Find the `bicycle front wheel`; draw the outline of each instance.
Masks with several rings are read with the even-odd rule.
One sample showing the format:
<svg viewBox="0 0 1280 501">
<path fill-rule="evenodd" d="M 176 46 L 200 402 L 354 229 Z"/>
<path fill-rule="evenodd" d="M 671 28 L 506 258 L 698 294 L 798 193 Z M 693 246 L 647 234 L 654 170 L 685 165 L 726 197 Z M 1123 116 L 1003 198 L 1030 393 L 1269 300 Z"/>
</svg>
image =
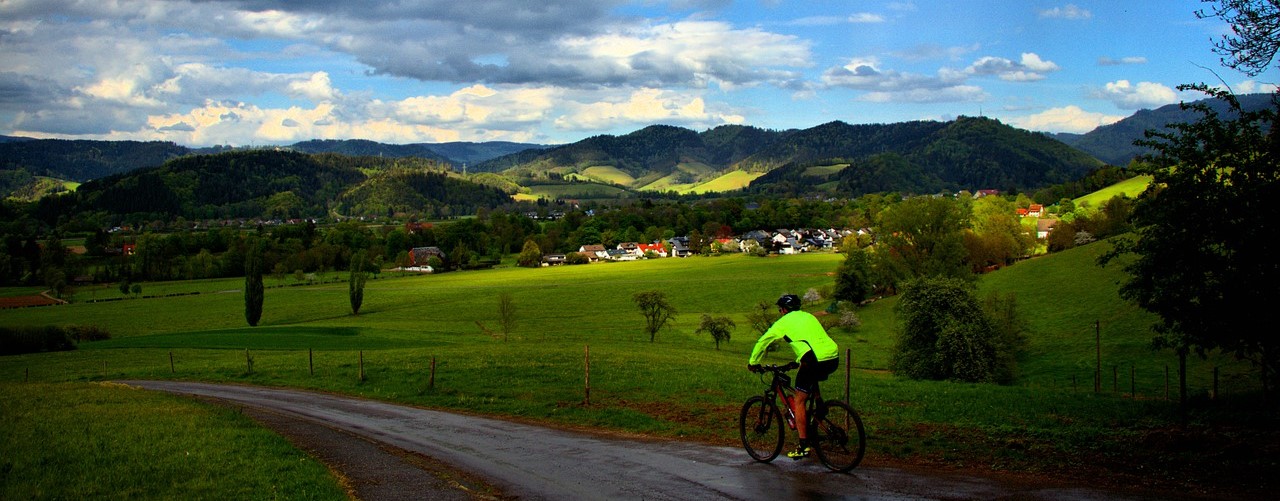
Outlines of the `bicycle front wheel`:
<svg viewBox="0 0 1280 501">
<path fill-rule="evenodd" d="M 746 401 L 741 411 L 739 427 L 743 446 L 751 457 L 757 461 L 768 462 L 776 458 L 781 452 L 785 438 L 785 428 L 780 412 L 774 403 L 760 396 L 755 396 Z"/>
<path fill-rule="evenodd" d="M 865 452 L 865 433 L 862 421 L 858 413 L 847 404 L 839 401 L 827 401 L 816 417 L 813 430 L 810 435 L 818 457 L 822 463 L 832 470 L 840 472 L 848 472 L 859 464 Z"/>
</svg>

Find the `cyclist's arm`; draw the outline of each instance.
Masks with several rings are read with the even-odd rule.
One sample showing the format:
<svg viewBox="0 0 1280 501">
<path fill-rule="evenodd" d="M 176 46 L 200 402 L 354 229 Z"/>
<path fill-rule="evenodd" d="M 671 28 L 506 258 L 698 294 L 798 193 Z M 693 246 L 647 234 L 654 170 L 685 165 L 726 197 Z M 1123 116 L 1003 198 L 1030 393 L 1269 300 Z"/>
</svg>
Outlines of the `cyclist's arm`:
<svg viewBox="0 0 1280 501">
<path fill-rule="evenodd" d="M 776 341 L 784 336 L 781 330 L 776 328 L 777 322 L 772 327 L 763 334 L 757 341 L 749 358 L 748 365 L 758 365 L 763 358 L 768 347 Z"/>
</svg>

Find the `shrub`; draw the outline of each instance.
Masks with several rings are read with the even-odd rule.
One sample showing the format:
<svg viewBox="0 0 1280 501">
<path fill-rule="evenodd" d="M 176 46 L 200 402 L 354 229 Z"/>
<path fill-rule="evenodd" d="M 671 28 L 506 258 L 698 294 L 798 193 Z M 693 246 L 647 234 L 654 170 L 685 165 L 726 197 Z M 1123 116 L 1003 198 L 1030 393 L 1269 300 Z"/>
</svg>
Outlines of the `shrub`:
<svg viewBox="0 0 1280 501">
<path fill-rule="evenodd" d="M 1015 311 L 1016 304 L 1011 300 L 991 299 L 987 309 L 980 304 L 971 285 L 962 279 L 937 277 L 916 279 L 907 285 L 898 304 L 898 313 L 903 325 L 898 342 L 893 350 L 890 367 L 895 373 L 915 379 L 925 379 L 1009 383 L 1013 377 L 1016 352 L 1020 347 L 1020 330 Z M 992 318 L 997 311 L 1001 319 Z"/>
<path fill-rule="evenodd" d="M 76 349 L 72 336 L 67 328 L 56 326 L 42 326 L 36 327 L 0 328 L 0 355 L 13 355 L 31 353 L 59 351 L 70 351 Z"/>
</svg>

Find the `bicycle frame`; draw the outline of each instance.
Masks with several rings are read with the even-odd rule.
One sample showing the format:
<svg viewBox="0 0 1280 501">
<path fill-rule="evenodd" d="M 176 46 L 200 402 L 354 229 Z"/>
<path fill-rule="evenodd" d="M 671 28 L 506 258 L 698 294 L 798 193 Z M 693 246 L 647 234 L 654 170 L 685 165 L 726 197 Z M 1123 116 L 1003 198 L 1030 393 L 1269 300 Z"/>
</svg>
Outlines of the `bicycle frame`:
<svg viewBox="0 0 1280 501">
<path fill-rule="evenodd" d="M 793 407 L 796 389 L 791 385 L 791 378 L 784 371 L 776 370 L 770 370 L 773 374 L 773 379 L 770 385 L 765 391 L 764 396 L 767 401 L 780 402 L 783 410 L 784 417 L 790 429 L 796 430 L 795 417 Z M 816 417 L 816 409 L 820 408 L 819 404 L 823 401 L 819 390 L 812 393 L 806 403 L 807 426 L 811 426 Z"/>
</svg>

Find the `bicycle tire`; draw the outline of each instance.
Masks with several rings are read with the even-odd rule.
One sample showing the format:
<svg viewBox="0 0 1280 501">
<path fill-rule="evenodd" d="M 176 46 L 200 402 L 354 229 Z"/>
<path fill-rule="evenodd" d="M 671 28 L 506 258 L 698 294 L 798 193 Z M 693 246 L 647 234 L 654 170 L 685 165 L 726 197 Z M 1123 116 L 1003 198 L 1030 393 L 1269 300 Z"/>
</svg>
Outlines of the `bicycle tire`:
<svg viewBox="0 0 1280 501">
<path fill-rule="evenodd" d="M 865 453 L 866 439 L 863 423 L 858 413 L 846 403 L 839 401 L 826 401 L 817 415 L 810 435 L 817 455 L 821 462 L 833 471 L 847 472 L 859 465 Z"/>
<path fill-rule="evenodd" d="M 781 415 L 775 403 L 767 400 L 759 395 L 748 399 L 744 404 L 740 414 L 739 427 L 742 443 L 748 454 L 755 460 L 761 462 L 770 462 L 778 456 L 782 450 L 785 438 L 785 426 Z"/>
</svg>

